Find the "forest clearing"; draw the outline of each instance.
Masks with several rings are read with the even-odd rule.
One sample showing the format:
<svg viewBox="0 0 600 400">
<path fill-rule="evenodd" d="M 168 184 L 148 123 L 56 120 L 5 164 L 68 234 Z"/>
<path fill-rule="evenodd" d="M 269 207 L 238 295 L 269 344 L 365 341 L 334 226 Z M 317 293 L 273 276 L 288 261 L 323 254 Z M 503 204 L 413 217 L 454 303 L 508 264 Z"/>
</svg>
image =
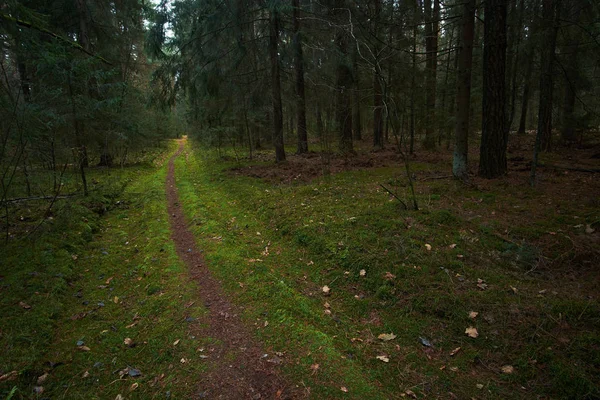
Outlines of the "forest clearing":
<svg viewBox="0 0 600 400">
<path fill-rule="evenodd" d="M 600 8 L 592 0 L 426 0 L 420 1 L 356 0 L 176 0 L 170 1 L 8 0 L 0 9 L 0 399 L 600 399 L 600 68 Z"/>
</svg>

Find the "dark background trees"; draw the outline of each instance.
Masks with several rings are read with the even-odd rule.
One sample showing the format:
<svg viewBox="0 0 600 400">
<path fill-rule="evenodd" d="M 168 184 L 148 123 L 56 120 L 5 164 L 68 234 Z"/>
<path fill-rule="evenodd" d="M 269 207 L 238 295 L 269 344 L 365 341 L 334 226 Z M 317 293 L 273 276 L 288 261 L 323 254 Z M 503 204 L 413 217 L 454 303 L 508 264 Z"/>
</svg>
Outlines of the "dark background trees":
<svg viewBox="0 0 600 400">
<path fill-rule="evenodd" d="M 555 145 L 577 146 L 594 139 L 598 124 L 599 7 L 589 0 L 495 0 L 476 4 L 453 1 L 312 1 L 186 0 L 153 4 L 137 0 L 102 1 L 91 0 L 6 1 L 1 10 L 2 76 L 0 161 L 3 199 L 18 195 L 13 182 L 27 180 L 46 167 L 55 190 L 61 164 L 70 164 L 80 177 L 80 190 L 87 191 L 85 173 L 87 166 L 122 164 L 134 153 L 162 138 L 185 131 L 215 147 L 233 146 L 252 157 L 256 150 L 275 147 L 276 161 L 285 161 L 286 152 L 306 153 L 309 149 L 353 155 L 356 148 L 376 150 L 406 146 L 406 153 L 429 151 L 454 154 L 454 174 L 466 180 L 476 169 L 467 162 L 479 159 L 478 174 L 490 178 L 506 174 L 506 150 L 509 139 L 537 127 L 540 152 L 551 151 Z M 19 185 L 32 196 L 32 183 Z"/>
</svg>

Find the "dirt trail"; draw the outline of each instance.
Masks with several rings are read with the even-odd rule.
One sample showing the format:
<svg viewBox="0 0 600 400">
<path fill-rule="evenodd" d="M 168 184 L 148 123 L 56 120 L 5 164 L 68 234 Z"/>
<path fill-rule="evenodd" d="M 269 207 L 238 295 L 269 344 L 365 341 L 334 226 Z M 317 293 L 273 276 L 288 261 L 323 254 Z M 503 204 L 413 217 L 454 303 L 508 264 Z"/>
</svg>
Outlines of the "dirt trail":
<svg viewBox="0 0 600 400">
<path fill-rule="evenodd" d="M 216 399 L 290 399 L 294 397 L 290 393 L 289 388 L 278 375 L 274 364 L 269 362 L 271 354 L 267 358 L 257 342 L 252 341 L 251 331 L 243 325 L 236 308 L 227 298 L 218 282 L 206 267 L 202 256 L 196 247 L 194 237 L 188 228 L 178 197 L 175 181 L 174 159 L 184 150 L 184 141 L 181 139 L 179 149 L 169 161 L 166 185 L 168 208 L 172 230 L 172 236 L 178 255 L 187 265 L 193 279 L 198 283 L 199 295 L 208 311 L 208 316 L 199 324 L 195 324 L 196 334 L 201 337 L 209 337 L 215 339 L 213 344 L 206 346 L 204 353 L 209 357 L 205 360 L 209 365 L 208 373 L 200 377 L 199 388 L 197 398 Z"/>
</svg>

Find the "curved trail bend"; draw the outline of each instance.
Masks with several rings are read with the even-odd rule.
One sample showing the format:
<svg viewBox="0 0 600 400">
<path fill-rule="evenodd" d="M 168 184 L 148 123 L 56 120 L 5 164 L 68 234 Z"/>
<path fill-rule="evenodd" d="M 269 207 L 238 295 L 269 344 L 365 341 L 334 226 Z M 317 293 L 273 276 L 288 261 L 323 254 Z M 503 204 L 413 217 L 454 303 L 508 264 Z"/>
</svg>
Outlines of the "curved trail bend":
<svg viewBox="0 0 600 400">
<path fill-rule="evenodd" d="M 212 275 L 205 265 L 203 258 L 196 246 L 194 236 L 188 228 L 182 208 L 179 202 L 175 179 L 174 161 L 184 150 L 185 138 L 179 141 L 179 148 L 169 161 L 166 183 L 166 192 L 172 232 L 172 236 L 178 256 L 187 264 L 192 279 L 196 281 L 199 291 L 199 296 L 208 310 L 208 315 L 191 329 L 200 337 L 209 337 L 215 340 L 206 348 L 208 372 L 200 378 L 197 398 L 238 400 L 245 399 L 291 399 L 289 388 L 278 375 L 274 365 L 262 357 L 264 353 L 259 344 L 254 341 L 248 328 L 243 325 L 237 309 L 227 298 L 219 283 Z"/>
</svg>

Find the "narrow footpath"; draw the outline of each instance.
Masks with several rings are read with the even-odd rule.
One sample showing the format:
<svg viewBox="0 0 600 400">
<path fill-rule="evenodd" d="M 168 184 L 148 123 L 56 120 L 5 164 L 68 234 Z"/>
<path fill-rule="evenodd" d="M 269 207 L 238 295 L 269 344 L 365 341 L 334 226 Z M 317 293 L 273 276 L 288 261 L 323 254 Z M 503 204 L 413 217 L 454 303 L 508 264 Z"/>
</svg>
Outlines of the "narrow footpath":
<svg viewBox="0 0 600 400">
<path fill-rule="evenodd" d="M 198 331 L 193 333 L 199 337 L 208 337 L 214 339 L 203 352 L 209 357 L 205 360 L 209 365 L 208 373 L 200 378 L 197 398 L 208 399 L 293 399 L 289 386 L 280 377 L 274 364 L 269 362 L 259 344 L 252 339 L 252 334 L 241 320 L 238 309 L 229 301 L 220 284 L 212 275 L 205 265 L 203 258 L 195 243 L 194 236 L 188 228 L 179 200 L 176 186 L 174 160 L 184 151 L 185 139 L 179 141 L 179 148 L 169 161 L 166 183 L 166 191 L 173 239 L 178 256 L 188 265 L 191 278 L 195 280 L 199 289 L 199 295 L 208 311 L 208 315 L 194 325 Z"/>
</svg>

